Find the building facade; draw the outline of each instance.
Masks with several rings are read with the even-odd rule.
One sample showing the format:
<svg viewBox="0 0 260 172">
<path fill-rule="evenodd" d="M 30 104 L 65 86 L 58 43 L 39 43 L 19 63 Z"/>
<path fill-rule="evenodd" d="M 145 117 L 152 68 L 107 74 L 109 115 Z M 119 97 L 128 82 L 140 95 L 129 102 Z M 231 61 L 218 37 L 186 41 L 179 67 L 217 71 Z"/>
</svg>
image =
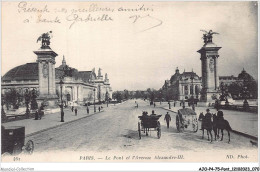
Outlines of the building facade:
<svg viewBox="0 0 260 172">
<path fill-rule="evenodd" d="M 61 94 L 61 88 L 62 90 L 62 96 L 64 104 L 72 104 L 76 103 L 80 104 L 84 104 L 88 102 L 92 103 L 95 99 L 97 103 L 98 102 L 103 102 L 108 98 L 112 98 L 112 89 L 110 85 L 107 73 L 106 72 L 104 80 L 101 71 L 100 67 L 97 76 L 95 72 L 95 68 L 90 71 L 80 71 L 67 65 L 64 55 L 63 58 L 62 63 L 59 67 L 55 68 L 55 57 L 58 56 L 50 47 L 50 37 L 49 32 L 43 34 L 37 39 L 42 41 L 42 45 L 39 50 L 33 52 L 38 56 L 36 62 L 31 63 L 27 63 L 16 67 L 10 70 L 1 78 L 2 94 L 14 88 L 19 94 L 23 96 L 26 90 L 36 90 L 38 97 L 37 99 L 38 103 L 42 101 L 48 101 L 49 105 L 57 104 L 60 100 Z M 59 83 L 62 79 L 63 84 Z"/>
<path fill-rule="evenodd" d="M 202 78 L 192 71 L 193 72 L 187 72 L 179 73 L 179 69 L 177 68 L 174 75 L 172 75 L 170 80 L 165 80 L 165 82 L 163 86 L 162 85 L 162 90 L 169 90 L 175 93 L 178 98 L 177 100 L 188 100 L 192 95 L 197 99 L 201 100 L 202 82 Z M 236 84 L 243 85 L 244 82 L 248 82 L 255 81 L 254 78 L 243 69 L 238 75 L 237 77 L 232 75 L 230 76 L 219 76 L 218 80 L 219 82 L 217 88 L 217 89 L 220 93 L 220 85 L 223 84 L 226 86 L 230 86 L 230 85 L 235 83 Z"/>
<path fill-rule="evenodd" d="M 173 94 L 175 94 L 174 99 L 181 100 L 186 100 L 192 97 L 192 96 L 197 99 L 200 99 L 200 92 L 202 84 L 201 78 L 195 73 L 193 71 L 191 72 L 186 72 L 180 73 L 178 67 L 175 71 L 175 74 L 171 76 L 170 80 L 166 80 L 164 86 L 163 84 L 162 90 L 169 90 L 173 92 Z"/>
</svg>

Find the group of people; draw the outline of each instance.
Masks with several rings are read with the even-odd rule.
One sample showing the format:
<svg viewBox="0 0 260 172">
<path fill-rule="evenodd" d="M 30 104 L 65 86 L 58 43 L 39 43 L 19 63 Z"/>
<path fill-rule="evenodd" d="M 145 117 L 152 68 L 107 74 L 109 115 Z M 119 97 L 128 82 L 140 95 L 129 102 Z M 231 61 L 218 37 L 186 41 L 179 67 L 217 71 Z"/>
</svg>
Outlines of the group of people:
<svg viewBox="0 0 260 172">
<path fill-rule="evenodd" d="M 44 115 L 44 110 L 43 112 L 44 108 L 42 104 L 40 108 L 36 110 L 35 115 L 35 120 L 39 120 L 37 119 L 41 120 L 43 115 Z"/>
<path fill-rule="evenodd" d="M 73 105 L 71 108 L 72 113 L 74 111 L 75 112 L 75 116 L 77 116 L 78 110 L 76 107 L 75 109 Z M 98 107 L 99 112 L 104 108 L 101 106 Z M 89 109 L 88 105 L 86 109 L 87 113 L 88 115 L 89 113 Z"/>
<path fill-rule="evenodd" d="M 171 117 L 169 113 L 170 112 L 167 112 L 164 119 L 165 120 L 167 124 L 167 128 L 169 128 L 169 122 L 171 121 Z M 156 116 L 155 112 L 153 109 L 152 112 L 150 116 L 151 117 Z M 149 117 L 148 112 L 143 112 L 143 116 L 146 117 L 148 117 L 148 115 Z"/>
</svg>

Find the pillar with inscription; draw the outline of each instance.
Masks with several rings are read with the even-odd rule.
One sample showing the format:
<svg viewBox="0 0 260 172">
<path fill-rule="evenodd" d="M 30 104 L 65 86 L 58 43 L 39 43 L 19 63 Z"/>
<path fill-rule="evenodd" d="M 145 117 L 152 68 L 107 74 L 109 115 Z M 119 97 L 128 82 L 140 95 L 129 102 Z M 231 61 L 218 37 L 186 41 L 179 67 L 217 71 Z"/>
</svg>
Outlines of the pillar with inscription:
<svg viewBox="0 0 260 172">
<path fill-rule="evenodd" d="M 37 100 L 39 104 L 43 102 L 44 101 L 48 107 L 53 107 L 57 105 L 58 96 L 56 94 L 55 73 L 55 57 L 59 54 L 57 54 L 51 49 L 49 45 L 50 45 L 51 31 L 50 32 L 44 33 L 38 38 L 37 42 L 40 41 L 42 42 L 39 50 L 33 52 L 37 55 L 37 56 L 39 84 L 39 96 Z"/>
<path fill-rule="evenodd" d="M 202 84 L 201 97 L 201 101 L 206 103 L 206 104 L 215 102 L 215 98 L 217 98 L 220 92 L 219 89 L 219 82 L 218 69 L 217 71 L 218 65 L 218 58 L 219 56 L 218 51 L 222 48 L 218 46 L 212 42 L 212 35 L 215 34 L 219 34 L 210 30 L 209 32 L 202 30 L 204 33 L 203 35 L 204 43 L 203 47 L 199 50 L 197 52 L 201 54 L 201 59 L 200 57 L 201 62 L 202 76 Z"/>
</svg>

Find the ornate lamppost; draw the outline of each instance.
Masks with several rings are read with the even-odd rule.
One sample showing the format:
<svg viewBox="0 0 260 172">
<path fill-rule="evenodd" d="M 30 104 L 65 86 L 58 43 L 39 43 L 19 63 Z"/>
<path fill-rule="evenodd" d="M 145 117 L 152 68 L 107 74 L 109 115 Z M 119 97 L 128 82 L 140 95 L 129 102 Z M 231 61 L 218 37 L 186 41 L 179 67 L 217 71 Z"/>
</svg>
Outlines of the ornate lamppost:
<svg viewBox="0 0 260 172">
<path fill-rule="evenodd" d="M 6 114 L 4 110 L 5 99 L 3 93 L 1 96 L 1 117 L 2 121 L 5 121 L 6 117 Z"/>
<path fill-rule="evenodd" d="M 225 100 L 225 105 L 228 106 L 229 104 L 227 94 L 228 91 L 226 86 L 225 86 L 223 82 L 222 82 L 220 86 L 221 92 L 222 93 L 221 100 Z"/>
<path fill-rule="evenodd" d="M 26 111 L 26 118 L 29 118 L 30 110 L 29 109 L 29 105 L 31 97 L 29 92 L 27 88 L 25 91 L 25 97 Z"/>
<path fill-rule="evenodd" d="M 246 85 L 246 81 L 244 80 L 243 88 L 242 91 L 242 95 L 244 100 L 243 105 L 243 106 L 246 111 L 249 107 L 248 100 L 247 102 L 248 89 Z"/>
<path fill-rule="evenodd" d="M 107 107 L 108 107 L 109 98 L 108 91 L 106 91 L 106 95 Z"/>
<path fill-rule="evenodd" d="M 93 89 L 94 93 L 94 114 L 96 112 L 95 101 L 95 93 L 96 89 L 95 88 Z"/>
<path fill-rule="evenodd" d="M 61 112 L 61 122 L 64 122 L 64 117 L 63 104 L 62 94 L 63 95 L 62 89 L 64 82 L 62 80 L 62 76 L 60 79 L 59 85 L 60 83 L 60 93 L 61 97 L 60 95 L 61 99 L 61 105 L 60 103 Z"/>
<path fill-rule="evenodd" d="M 194 99 L 194 95 L 193 82 L 194 78 L 193 71 L 192 69 L 191 77 L 190 78 L 192 82 L 192 91 L 191 100 L 192 108 L 195 112 Z"/>
</svg>

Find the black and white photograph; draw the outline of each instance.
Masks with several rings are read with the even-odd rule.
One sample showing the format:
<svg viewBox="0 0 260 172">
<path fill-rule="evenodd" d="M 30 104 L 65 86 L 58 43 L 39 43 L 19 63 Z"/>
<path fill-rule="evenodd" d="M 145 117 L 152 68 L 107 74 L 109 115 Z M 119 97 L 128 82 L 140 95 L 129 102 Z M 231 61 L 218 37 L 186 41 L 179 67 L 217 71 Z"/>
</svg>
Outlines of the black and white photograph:
<svg viewBox="0 0 260 172">
<path fill-rule="evenodd" d="M 1 40 L 1 163 L 68 163 L 109 163 L 184 163 L 222 163 L 248 163 L 245 170 L 258 171 L 258 167 L 247 167 L 251 163 L 258 163 L 258 1 L 181 1 L 149 2 L 145 1 L 111 2 L 100 1 L 94 2 L 87 1 L 75 2 L 43 1 L 2 1 Z M 193 169 L 202 171 L 221 170 L 204 168 Z M 229 171 L 237 171 L 230 166 Z"/>
</svg>

